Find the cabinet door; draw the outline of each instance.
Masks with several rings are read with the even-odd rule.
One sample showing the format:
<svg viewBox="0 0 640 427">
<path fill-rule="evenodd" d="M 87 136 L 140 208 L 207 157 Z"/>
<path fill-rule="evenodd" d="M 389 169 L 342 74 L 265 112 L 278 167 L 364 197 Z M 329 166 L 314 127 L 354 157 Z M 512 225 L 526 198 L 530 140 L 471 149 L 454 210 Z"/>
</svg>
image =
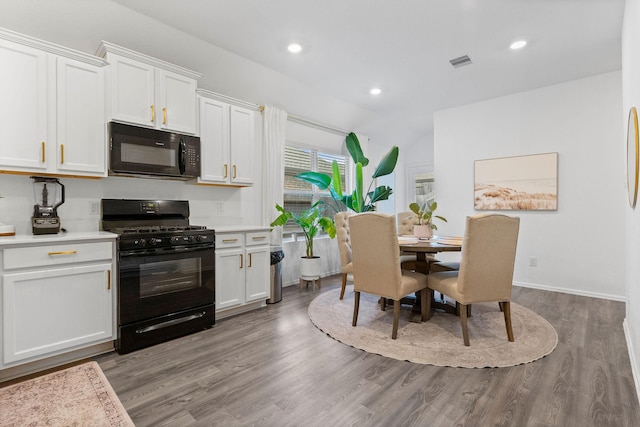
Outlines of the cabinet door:
<svg viewBox="0 0 640 427">
<path fill-rule="evenodd" d="M 215 273 L 216 289 L 216 309 L 219 310 L 239 305 L 244 303 L 245 262 L 243 248 L 216 251 L 215 259 L 216 267 Z"/>
<path fill-rule="evenodd" d="M 112 293 L 110 279 L 111 263 L 36 271 L 3 275 L 2 300 L 3 364 L 33 358 L 84 344 L 102 342 L 113 339 L 112 315 Z"/>
<path fill-rule="evenodd" d="M 201 149 L 201 171 L 200 182 L 229 183 L 229 178 L 230 167 L 229 158 L 229 105 L 209 98 L 200 97 L 200 127 Z"/>
<path fill-rule="evenodd" d="M 270 249 L 267 245 L 266 247 L 247 247 L 246 293 L 246 302 L 250 302 L 260 300 L 267 300 L 270 296 L 270 284 L 269 279 L 270 257 Z"/>
<path fill-rule="evenodd" d="M 254 181 L 255 166 L 254 157 L 255 159 L 256 144 L 254 138 L 254 118 L 255 112 L 241 107 L 230 106 L 230 133 L 231 155 L 231 182 L 240 184 L 251 185 Z"/>
<path fill-rule="evenodd" d="M 104 108 L 104 73 L 102 68 L 61 57 L 57 59 L 57 119 L 56 123 L 58 148 L 57 169 L 61 171 L 70 172 L 88 173 L 100 176 L 105 175 L 106 161 L 105 115 Z"/>
<path fill-rule="evenodd" d="M 111 115 L 113 119 L 149 127 L 155 127 L 158 113 L 154 98 L 155 94 L 155 68 L 144 63 L 116 55 L 109 55 L 111 79 Z"/>
<path fill-rule="evenodd" d="M 46 162 L 45 152 L 48 139 L 47 114 L 48 56 L 45 52 L 0 39 L 0 127 L 2 134 L 2 142 L 0 146 L 0 167 L 21 170 L 44 170 Z"/>
<path fill-rule="evenodd" d="M 156 89 L 158 110 L 156 117 L 157 127 L 163 129 L 192 134 L 196 134 L 196 80 L 182 76 L 178 74 L 163 70 L 157 69 L 156 72 L 157 85 Z"/>
</svg>

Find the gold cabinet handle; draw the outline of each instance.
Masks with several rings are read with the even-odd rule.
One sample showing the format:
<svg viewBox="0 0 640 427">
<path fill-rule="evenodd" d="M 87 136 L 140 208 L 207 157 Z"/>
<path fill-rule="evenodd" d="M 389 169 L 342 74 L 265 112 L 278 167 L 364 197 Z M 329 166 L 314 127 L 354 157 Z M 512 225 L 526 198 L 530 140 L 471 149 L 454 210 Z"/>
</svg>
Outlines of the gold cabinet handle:
<svg viewBox="0 0 640 427">
<path fill-rule="evenodd" d="M 64 144 L 61 144 L 61 164 L 64 164 Z"/>
<path fill-rule="evenodd" d="M 151 122 L 155 122 L 155 106 L 153 105 L 150 106 L 151 110 Z"/>
<path fill-rule="evenodd" d="M 166 107 L 162 109 L 163 113 L 163 124 L 166 124 L 167 122 L 167 111 Z"/>
<path fill-rule="evenodd" d="M 107 289 L 110 290 L 111 288 L 111 270 L 108 270 L 108 278 Z"/>
<path fill-rule="evenodd" d="M 238 241 L 238 239 L 236 238 L 232 239 L 223 239 L 223 243 L 233 243 Z"/>
<path fill-rule="evenodd" d="M 256 236 L 252 237 L 252 240 L 262 240 L 266 239 L 266 236 Z"/>
<path fill-rule="evenodd" d="M 240 269 L 244 268 L 243 267 L 243 256 L 244 255 L 240 254 Z"/>
<path fill-rule="evenodd" d="M 224 173 L 224 177 L 222 178 L 227 178 L 228 176 L 228 164 L 224 164 L 224 168 L 225 172 Z"/>
<path fill-rule="evenodd" d="M 41 160 L 43 164 L 45 161 L 45 143 L 46 142 L 42 141 L 41 146 Z"/>
<path fill-rule="evenodd" d="M 233 166 L 233 178 L 235 179 L 237 175 L 237 169 L 235 163 Z"/>
<path fill-rule="evenodd" d="M 252 266 L 252 255 L 251 253 L 247 254 L 249 255 L 249 263 L 248 267 L 251 268 Z"/>
<path fill-rule="evenodd" d="M 75 254 L 78 252 L 75 250 L 71 250 L 67 251 L 62 251 L 48 252 L 49 257 L 50 256 L 65 255 L 70 255 Z"/>
</svg>

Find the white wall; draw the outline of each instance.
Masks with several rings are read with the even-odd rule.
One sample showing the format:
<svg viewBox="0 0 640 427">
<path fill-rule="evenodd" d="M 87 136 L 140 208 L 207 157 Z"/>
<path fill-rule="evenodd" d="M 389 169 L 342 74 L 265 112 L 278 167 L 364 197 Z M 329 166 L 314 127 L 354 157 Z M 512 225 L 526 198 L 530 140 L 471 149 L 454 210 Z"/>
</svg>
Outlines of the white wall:
<svg viewBox="0 0 640 427">
<path fill-rule="evenodd" d="M 631 209 L 626 200 L 621 200 L 618 204 L 625 214 L 626 236 L 625 243 L 626 287 L 627 305 L 625 327 L 627 339 L 636 388 L 640 396 L 640 261 L 640 204 L 636 205 L 636 209 Z M 626 130 L 627 115 L 631 106 L 640 107 L 640 81 L 638 77 L 640 73 L 640 53 L 637 48 L 640 44 L 640 29 L 637 24 L 640 20 L 640 0 L 626 0 L 622 34 L 622 110 L 619 120 Z M 621 150 L 626 150 L 625 144 L 620 140 Z M 621 164 L 625 157 L 621 157 Z"/>
<path fill-rule="evenodd" d="M 624 137 L 621 122 L 621 72 L 613 72 L 438 112 L 435 116 L 435 167 L 439 212 L 450 221 L 440 227 L 442 234 L 463 234 L 465 216 L 478 213 L 473 208 L 474 160 L 552 152 L 559 152 L 558 211 L 511 211 L 506 213 L 519 216 L 521 221 L 514 281 L 522 285 L 622 300 L 625 296 L 625 247 L 620 243 L 625 241 L 624 212 L 621 206 L 626 197 L 624 164 L 621 143 Z M 538 267 L 529 267 L 529 257 L 537 257 Z"/>
</svg>

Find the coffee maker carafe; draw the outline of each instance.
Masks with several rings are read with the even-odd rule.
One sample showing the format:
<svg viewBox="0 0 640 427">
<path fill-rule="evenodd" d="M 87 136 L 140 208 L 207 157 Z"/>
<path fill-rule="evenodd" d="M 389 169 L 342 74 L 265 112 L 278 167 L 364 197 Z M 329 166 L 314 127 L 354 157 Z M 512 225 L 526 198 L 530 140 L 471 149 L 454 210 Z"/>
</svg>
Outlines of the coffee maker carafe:
<svg viewBox="0 0 640 427">
<path fill-rule="evenodd" d="M 36 202 L 32 218 L 32 231 L 34 235 L 49 234 L 57 234 L 60 230 L 60 219 L 57 213 L 57 208 L 65 202 L 65 191 L 64 186 L 57 178 L 32 176 L 34 187 L 34 193 Z"/>
</svg>

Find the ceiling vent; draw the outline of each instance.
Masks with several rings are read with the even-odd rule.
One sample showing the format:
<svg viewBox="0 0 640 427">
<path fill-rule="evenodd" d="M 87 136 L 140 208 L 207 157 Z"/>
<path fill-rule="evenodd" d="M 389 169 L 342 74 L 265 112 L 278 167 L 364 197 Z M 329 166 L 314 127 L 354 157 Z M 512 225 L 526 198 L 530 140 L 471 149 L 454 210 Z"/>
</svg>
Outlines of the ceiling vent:
<svg viewBox="0 0 640 427">
<path fill-rule="evenodd" d="M 472 64 L 472 62 L 469 56 L 465 55 L 463 56 L 452 59 L 449 61 L 454 68 L 458 68 L 464 66 Z"/>
</svg>

